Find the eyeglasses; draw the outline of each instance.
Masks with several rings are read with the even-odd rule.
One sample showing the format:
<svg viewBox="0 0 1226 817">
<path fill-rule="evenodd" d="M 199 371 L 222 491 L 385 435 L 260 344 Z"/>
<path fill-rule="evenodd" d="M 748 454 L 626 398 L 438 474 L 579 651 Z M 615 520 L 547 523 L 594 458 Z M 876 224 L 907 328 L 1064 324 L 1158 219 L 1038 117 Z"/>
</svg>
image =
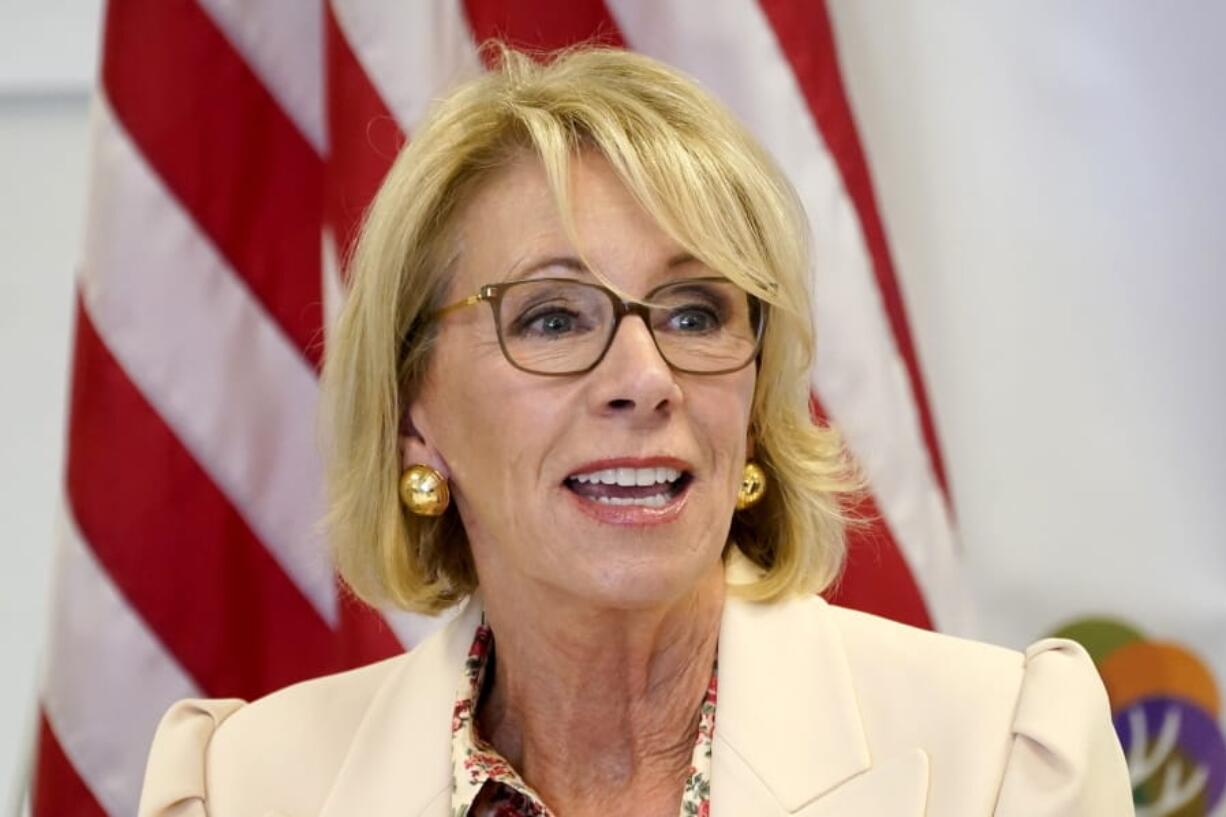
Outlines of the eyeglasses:
<svg viewBox="0 0 1226 817">
<path fill-rule="evenodd" d="M 756 298 L 725 278 L 706 277 L 675 280 L 654 289 L 641 301 L 627 301 L 605 286 L 562 278 L 542 278 L 483 286 L 478 293 L 429 314 L 430 321 L 480 302 L 487 302 L 492 310 L 501 350 L 512 366 L 529 373 L 552 376 L 582 374 L 595 368 L 607 353 L 622 319 L 631 314 L 639 316 L 647 327 L 662 358 L 676 371 L 697 374 L 724 374 L 744 368 L 757 356 L 766 322 L 764 305 Z"/>
</svg>

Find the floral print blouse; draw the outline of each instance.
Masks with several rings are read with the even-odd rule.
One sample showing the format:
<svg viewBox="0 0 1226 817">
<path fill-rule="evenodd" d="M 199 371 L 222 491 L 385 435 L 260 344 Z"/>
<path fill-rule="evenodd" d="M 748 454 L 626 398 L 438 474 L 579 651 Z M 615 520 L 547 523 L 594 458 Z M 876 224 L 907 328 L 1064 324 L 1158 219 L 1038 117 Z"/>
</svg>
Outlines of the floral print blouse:
<svg viewBox="0 0 1226 817">
<path fill-rule="evenodd" d="M 453 712 L 452 731 L 453 789 L 451 808 L 452 817 L 555 817 L 541 798 L 500 754 L 478 734 L 474 718 L 493 641 L 493 631 L 483 621 L 476 632 L 465 666 Z M 700 711 L 699 726 L 681 802 L 680 817 L 708 817 L 710 805 L 710 771 L 717 693 L 717 669 L 713 667 L 711 678 Z"/>
</svg>

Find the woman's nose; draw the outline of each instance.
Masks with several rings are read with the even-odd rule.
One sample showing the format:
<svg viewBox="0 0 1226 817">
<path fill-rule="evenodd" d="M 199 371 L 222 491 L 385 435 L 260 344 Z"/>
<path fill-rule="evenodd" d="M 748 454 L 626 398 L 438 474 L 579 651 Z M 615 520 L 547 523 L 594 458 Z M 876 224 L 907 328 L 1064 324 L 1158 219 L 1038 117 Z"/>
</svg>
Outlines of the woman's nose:
<svg viewBox="0 0 1226 817">
<path fill-rule="evenodd" d="M 659 415 L 666 415 L 681 401 L 682 393 L 671 368 L 661 355 L 647 326 L 638 315 L 627 315 L 619 324 L 607 352 L 597 367 L 589 374 L 593 382 L 592 397 L 598 412 L 627 414 L 639 419 L 647 419 Z"/>
</svg>

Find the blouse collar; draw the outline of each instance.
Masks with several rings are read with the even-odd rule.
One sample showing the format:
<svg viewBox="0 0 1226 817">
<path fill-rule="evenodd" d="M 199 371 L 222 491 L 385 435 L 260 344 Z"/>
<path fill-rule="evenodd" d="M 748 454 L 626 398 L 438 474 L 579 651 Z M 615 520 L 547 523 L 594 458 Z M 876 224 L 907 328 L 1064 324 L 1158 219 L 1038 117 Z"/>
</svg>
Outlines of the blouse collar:
<svg viewBox="0 0 1226 817">
<path fill-rule="evenodd" d="M 485 803 L 494 798 L 513 804 L 504 812 L 521 814 L 525 817 L 552 817 L 552 813 L 540 797 L 503 756 L 479 734 L 475 714 L 479 708 L 487 671 L 491 665 L 494 648 L 493 632 L 483 618 L 477 628 L 464 665 L 453 709 L 451 749 L 453 785 L 450 814 L 468 815 L 480 796 Z M 709 814 L 710 774 L 718 686 L 716 663 L 700 707 L 698 727 L 681 803 L 680 816 Z M 504 814 L 491 808 L 488 813 Z"/>
</svg>

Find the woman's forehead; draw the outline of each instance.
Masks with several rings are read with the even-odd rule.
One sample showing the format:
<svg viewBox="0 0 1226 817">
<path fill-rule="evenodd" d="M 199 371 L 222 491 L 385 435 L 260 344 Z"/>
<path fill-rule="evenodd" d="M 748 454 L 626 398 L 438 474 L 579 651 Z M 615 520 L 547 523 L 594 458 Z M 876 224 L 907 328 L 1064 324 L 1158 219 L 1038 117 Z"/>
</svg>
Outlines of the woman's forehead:
<svg viewBox="0 0 1226 817">
<path fill-rule="evenodd" d="M 588 153 L 574 157 L 571 163 L 570 205 L 575 235 L 569 234 L 542 164 L 536 157 L 521 157 L 489 178 L 458 215 L 456 284 L 474 288 L 485 284 L 552 275 L 607 277 L 614 281 L 625 275 L 662 277 L 700 265 L 693 255 L 668 234 L 632 195 L 603 157 Z"/>
</svg>

